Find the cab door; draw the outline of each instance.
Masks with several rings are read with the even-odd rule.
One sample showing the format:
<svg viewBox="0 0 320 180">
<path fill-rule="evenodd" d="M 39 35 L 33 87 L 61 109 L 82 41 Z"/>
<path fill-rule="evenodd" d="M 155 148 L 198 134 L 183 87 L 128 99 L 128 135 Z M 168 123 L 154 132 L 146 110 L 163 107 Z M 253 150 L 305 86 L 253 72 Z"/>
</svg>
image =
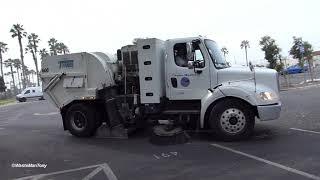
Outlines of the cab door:
<svg viewBox="0 0 320 180">
<path fill-rule="evenodd" d="M 198 100 L 202 98 L 208 91 L 210 87 L 210 72 L 209 63 L 205 48 L 202 42 L 198 39 L 188 40 L 190 41 L 183 41 L 183 40 L 171 42 L 167 43 L 166 52 L 167 54 L 166 63 L 167 95 L 170 100 Z M 194 68 L 195 63 L 199 65 Z M 183 60 L 187 62 L 182 63 Z"/>
<path fill-rule="evenodd" d="M 26 98 L 30 98 L 32 95 L 31 89 L 29 89 L 25 90 L 25 92 L 23 93 L 23 97 Z"/>
</svg>

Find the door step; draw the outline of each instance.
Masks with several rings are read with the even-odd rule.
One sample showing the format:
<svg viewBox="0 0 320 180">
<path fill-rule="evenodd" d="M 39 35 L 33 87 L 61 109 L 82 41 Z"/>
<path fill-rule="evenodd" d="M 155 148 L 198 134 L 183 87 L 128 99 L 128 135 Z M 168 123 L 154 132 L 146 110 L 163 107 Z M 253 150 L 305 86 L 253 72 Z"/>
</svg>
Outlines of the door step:
<svg viewBox="0 0 320 180">
<path fill-rule="evenodd" d="M 200 110 L 166 110 L 161 113 L 165 114 L 200 114 Z"/>
</svg>

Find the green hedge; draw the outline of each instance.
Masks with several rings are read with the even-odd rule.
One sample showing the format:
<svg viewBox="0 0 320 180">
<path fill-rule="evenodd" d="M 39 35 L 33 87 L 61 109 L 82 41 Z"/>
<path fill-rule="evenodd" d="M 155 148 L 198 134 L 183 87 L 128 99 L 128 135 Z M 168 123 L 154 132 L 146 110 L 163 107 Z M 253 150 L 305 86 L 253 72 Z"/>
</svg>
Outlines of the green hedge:
<svg viewBox="0 0 320 180">
<path fill-rule="evenodd" d="M 17 101 L 13 98 L 9 99 L 6 99 L 0 100 L 0 106 L 3 105 Z"/>
</svg>

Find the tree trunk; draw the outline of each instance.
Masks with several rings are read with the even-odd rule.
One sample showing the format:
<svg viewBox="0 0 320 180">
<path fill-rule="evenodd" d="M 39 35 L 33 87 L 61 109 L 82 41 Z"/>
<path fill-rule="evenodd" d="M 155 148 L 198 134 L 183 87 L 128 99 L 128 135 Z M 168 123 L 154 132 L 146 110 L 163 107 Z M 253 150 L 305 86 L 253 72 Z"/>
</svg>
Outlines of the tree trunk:
<svg viewBox="0 0 320 180">
<path fill-rule="evenodd" d="M 16 70 L 17 68 L 18 79 L 18 83 L 19 87 L 18 85 L 19 91 L 20 93 L 21 87 L 21 83 L 19 71 L 19 68 L 17 66 Z"/>
<path fill-rule="evenodd" d="M 36 53 L 36 48 L 34 52 L 32 52 L 32 53 L 35 65 L 36 71 L 36 73 L 37 77 L 36 75 L 37 79 L 37 86 L 40 86 L 39 75 L 38 66 L 36 54 L 35 51 Z"/>
<path fill-rule="evenodd" d="M 32 82 L 34 83 L 34 74 L 33 73 L 31 74 L 32 78 Z M 39 85 L 38 84 L 38 86 L 39 86 Z"/>
<path fill-rule="evenodd" d="M 248 62 L 247 53 L 247 47 L 245 47 L 246 59 L 246 65 L 249 66 Z"/>
<path fill-rule="evenodd" d="M 39 70 L 38 68 L 37 53 L 37 48 L 36 43 L 37 42 L 33 41 L 34 49 L 34 59 L 36 71 L 37 85 L 38 86 L 40 86 Z"/>
<path fill-rule="evenodd" d="M 0 49 L 0 61 L 1 73 L 1 77 L 5 78 L 2 76 L 4 76 L 3 73 L 3 64 L 2 53 Z"/>
<path fill-rule="evenodd" d="M 10 67 L 11 73 L 13 84 L 13 90 L 14 94 L 16 94 L 15 81 L 13 71 L 13 69 L 12 64 Z"/>
<path fill-rule="evenodd" d="M 36 64 L 36 74 L 37 82 L 37 86 L 40 86 L 40 79 L 39 75 L 38 64 Z M 37 61 L 37 60 L 36 59 L 36 61 Z"/>
<path fill-rule="evenodd" d="M 23 82 L 22 80 L 23 89 L 27 88 L 26 87 L 25 78 L 26 80 L 25 76 L 24 63 L 23 49 L 22 47 L 21 36 L 20 38 L 21 34 L 20 36 L 18 35 L 19 44 L 20 48 L 20 55 L 22 66 L 22 70 Z"/>
</svg>

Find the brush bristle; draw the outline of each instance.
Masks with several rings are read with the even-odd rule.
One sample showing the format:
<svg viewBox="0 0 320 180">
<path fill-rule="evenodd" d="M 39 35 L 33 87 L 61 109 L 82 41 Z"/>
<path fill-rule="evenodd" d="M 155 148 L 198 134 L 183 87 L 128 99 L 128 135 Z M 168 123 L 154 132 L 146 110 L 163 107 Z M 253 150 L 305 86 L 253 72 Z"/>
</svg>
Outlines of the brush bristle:
<svg viewBox="0 0 320 180">
<path fill-rule="evenodd" d="M 156 133 L 154 129 L 152 132 L 149 140 L 152 144 L 159 145 L 168 145 L 183 144 L 187 142 L 190 138 L 189 136 L 184 130 L 180 129 L 181 130 L 175 131 L 175 133 L 168 132 L 167 134 L 163 133 L 163 134 Z M 160 126 L 156 127 L 154 128 L 160 128 L 158 127 Z M 161 128 L 163 128 L 162 126 Z"/>
</svg>

